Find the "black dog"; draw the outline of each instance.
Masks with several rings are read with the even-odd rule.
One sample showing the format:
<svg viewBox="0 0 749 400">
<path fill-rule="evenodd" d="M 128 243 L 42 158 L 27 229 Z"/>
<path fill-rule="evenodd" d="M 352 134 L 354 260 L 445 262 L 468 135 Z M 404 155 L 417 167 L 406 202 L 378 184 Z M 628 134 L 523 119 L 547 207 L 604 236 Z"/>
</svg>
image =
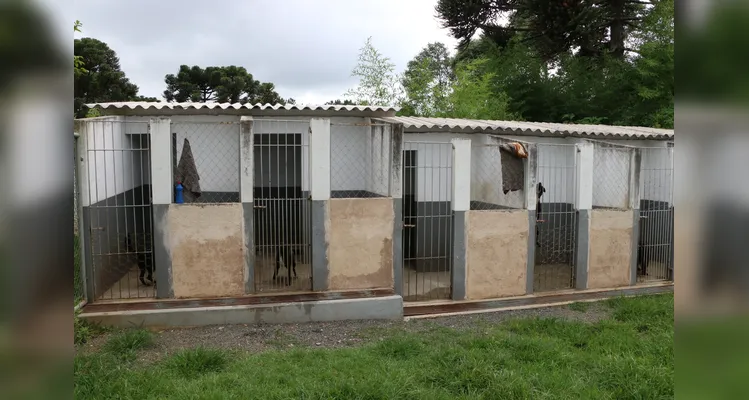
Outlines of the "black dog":
<svg viewBox="0 0 749 400">
<path fill-rule="evenodd" d="M 537 214 L 536 235 L 536 247 L 540 247 L 539 235 L 538 222 L 542 220 L 542 214 L 541 216 L 542 211 L 541 206 L 541 198 L 546 191 L 545 187 L 543 186 L 541 182 L 538 182 L 536 190 L 537 198 L 536 210 Z"/>
<path fill-rule="evenodd" d="M 645 247 L 641 240 L 641 242 L 638 247 L 637 256 L 637 272 L 638 276 L 647 276 L 647 266 L 649 259 L 648 255 L 649 249 L 646 245 Z"/>
<path fill-rule="evenodd" d="M 274 274 L 272 280 L 277 280 L 278 272 L 282 265 L 287 269 L 287 276 L 288 280 L 287 285 L 291 285 L 291 277 L 292 269 L 295 278 L 297 277 L 295 252 L 294 252 L 293 248 L 284 246 L 279 246 L 278 250 L 276 251 L 275 266 Z"/>
<path fill-rule="evenodd" d="M 142 284 L 146 286 L 150 286 L 156 283 L 153 277 L 153 266 L 150 235 L 144 235 L 143 240 L 134 243 L 131 233 L 128 233 L 126 238 L 127 240 L 127 244 L 128 252 L 135 253 L 137 262 L 140 272 L 139 279 Z M 151 283 L 146 283 L 145 277 Z"/>
</svg>

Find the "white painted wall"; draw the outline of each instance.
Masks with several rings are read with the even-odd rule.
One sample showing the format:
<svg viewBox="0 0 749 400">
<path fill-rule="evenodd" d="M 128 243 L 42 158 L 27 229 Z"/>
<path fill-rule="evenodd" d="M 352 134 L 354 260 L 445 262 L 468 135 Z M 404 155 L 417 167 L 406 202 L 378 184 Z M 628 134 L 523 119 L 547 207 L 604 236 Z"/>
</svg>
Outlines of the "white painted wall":
<svg viewBox="0 0 749 400">
<path fill-rule="evenodd" d="M 88 206 L 125 192 L 141 185 L 150 183 L 149 157 L 147 151 L 132 150 L 139 147 L 138 143 L 143 137 L 144 145 L 147 149 L 147 140 L 142 136 L 148 132 L 148 123 L 136 123 L 127 121 L 122 117 L 101 117 L 82 122 L 81 139 L 85 140 L 86 152 L 86 172 L 88 176 L 86 186 L 81 195 L 82 206 Z"/>
</svg>

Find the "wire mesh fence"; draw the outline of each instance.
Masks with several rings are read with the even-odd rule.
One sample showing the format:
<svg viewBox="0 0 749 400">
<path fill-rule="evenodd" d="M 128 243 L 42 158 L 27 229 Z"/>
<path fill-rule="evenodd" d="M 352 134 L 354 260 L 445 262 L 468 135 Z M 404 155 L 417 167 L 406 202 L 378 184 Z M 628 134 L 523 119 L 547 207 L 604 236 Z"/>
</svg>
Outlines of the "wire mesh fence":
<svg viewBox="0 0 749 400">
<path fill-rule="evenodd" d="M 493 210 L 522 209 L 525 205 L 525 165 L 528 155 L 527 145 L 520 142 L 492 136 L 489 144 L 474 141 L 472 145 L 471 164 L 471 195 L 470 210 Z"/>
<path fill-rule="evenodd" d="M 358 124 L 332 123 L 331 128 L 331 151 L 330 155 L 331 191 L 331 198 L 359 198 L 386 197 L 390 195 L 390 177 L 392 154 L 392 128 L 390 124 Z"/>
<path fill-rule="evenodd" d="M 182 193 L 184 203 L 235 203 L 240 201 L 239 190 L 239 136 L 240 130 L 238 122 L 175 122 L 171 123 L 172 133 L 172 156 L 174 180 L 173 184 L 181 183 L 183 188 Z"/>
<path fill-rule="evenodd" d="M 576 247 L 577 227 L 578 222 L 575 201 L 577 186 L 576 159 L 577 149 L 574 144 L 537 144 L 538 165 L 537 163 L 536 207 L 537 215 L 534 278 L 534 291 L 544 291 L 574 288 L 575 282 Z"/>
<path fill-rule="evenodd" d="M 308 291 L 312 289 L 311 250 L 311 217 L 309 147 L 309 120 L 255 120 L 253 125 L 254 199 L 255 289 L 258 293 L 285 291 Z"/>
<path fill-rule="evenodd" d="M 403 301 L 420 301 L 450 298 L 452 288 L 451 277 L 453 246 L 452 177 L 452 143 L 405 142 L 403 146 L 403 258 Z"/>
<path fill-rule="evenodd" d="M 87 121 L 80 140 L 85 140 L 86 171 L 80 176 L 85 176 L 87 189 L 84 197 L 79 199 L 83 204 L 89 225 L 78 229 L 86 229 L 86 246 L 90 253 L 91 265 L 86 265 L 93 280 L 87 287 L 93 288 L 92 297 L 96 300 L 112 300 L 155 297 L 154 264 L 152 254 L 151 233 L 152 227 L 151 196 L 150 140 L 148 122 L 128 122 L 120 120 Z"/>
<path fill-rule="evenodd" d="M 594 208 L 630 209 L 630 191 L 632 156 L 634 152 L 634 148 L 605 143 L 594 142 L 593 196 L 592 204 Z"/>
<path fill-rule="evenodd" d="M 665 148 L 640 148 L 641 156 L 640 183 L 639 238 L 637 260 L 637 280 L 641 282 L 671 280 L 673 275 L 674 218 L 673 195 L 674 168 L 673 147 Z"/>
</svg>

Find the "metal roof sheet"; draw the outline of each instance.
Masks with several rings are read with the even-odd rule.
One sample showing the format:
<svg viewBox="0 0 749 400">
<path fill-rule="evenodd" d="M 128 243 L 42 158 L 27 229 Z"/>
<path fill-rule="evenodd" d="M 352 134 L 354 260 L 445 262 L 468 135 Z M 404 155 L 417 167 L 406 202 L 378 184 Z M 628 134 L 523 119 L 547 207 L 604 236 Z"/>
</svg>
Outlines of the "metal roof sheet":
<svg viewBox="0 0 749 400">
<path fill-rule="evenodd" d="M 396 107 L 368 106 L 362 105 L 317 105 L 295 104 L 258 104 L 223 103 L 161 102 L 111 102 L 107 103 L 93 103 L 85 105 L 90 108 L 125 110 L 241 110 L 306 111 L 355 111 L 364 112 L 368 111 L 373 112 L 395 112 L 400 109 Z"/>
<path fill-rule="evenodd" d="M 393 123 L 403 123 L 405 131 L 428 132 L 486 133 L 516 135 L 538 136 L 585 137 L 599 137 L 633 139 L 674 139 L 674 130 L 644 127 L 596 125 L 547 123 L 535 122 L 503 121 L 414 117 L 386 117 L 381 120 Z"/>
</svg>

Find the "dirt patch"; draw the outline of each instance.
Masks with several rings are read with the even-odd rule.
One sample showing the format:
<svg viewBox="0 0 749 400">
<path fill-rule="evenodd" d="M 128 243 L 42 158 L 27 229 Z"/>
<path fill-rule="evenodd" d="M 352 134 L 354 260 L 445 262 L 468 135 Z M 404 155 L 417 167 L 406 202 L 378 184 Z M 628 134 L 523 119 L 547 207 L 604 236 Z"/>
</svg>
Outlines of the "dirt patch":
<svg viewBox="0 0 749 400">
<path fill-rule="evenodd" d="M 610 313 L 608 307 L 601 303 L 584 303 L 576 307 L 562 306 L 444 317 L 419 319 L 407 321 L 374 321 L 370 320 L 270 325 L 272 324 L 210 326 L 206 327 L 161 330 L 155 331 L 154 345 L 150 350 L 142 352 L 139 356 L 140 361 L 147 363 L 156 361 L 164 356 L 186 348 L 203 347 L 235 350 L 252 353 L 301 347 L 337 348 L 355 346 L 382 339 L 395 329 L 410 332 L 417 332 L 442 327 L 466 331 L 480 331 L 489 326 L 517 318 L 553 318 L 590 323 L 595 323 L 609 317 Z M 97 337 L 80 349 L 84 353 L 97 352 L 112 334 L 108 333 Z"/>
</svg>

